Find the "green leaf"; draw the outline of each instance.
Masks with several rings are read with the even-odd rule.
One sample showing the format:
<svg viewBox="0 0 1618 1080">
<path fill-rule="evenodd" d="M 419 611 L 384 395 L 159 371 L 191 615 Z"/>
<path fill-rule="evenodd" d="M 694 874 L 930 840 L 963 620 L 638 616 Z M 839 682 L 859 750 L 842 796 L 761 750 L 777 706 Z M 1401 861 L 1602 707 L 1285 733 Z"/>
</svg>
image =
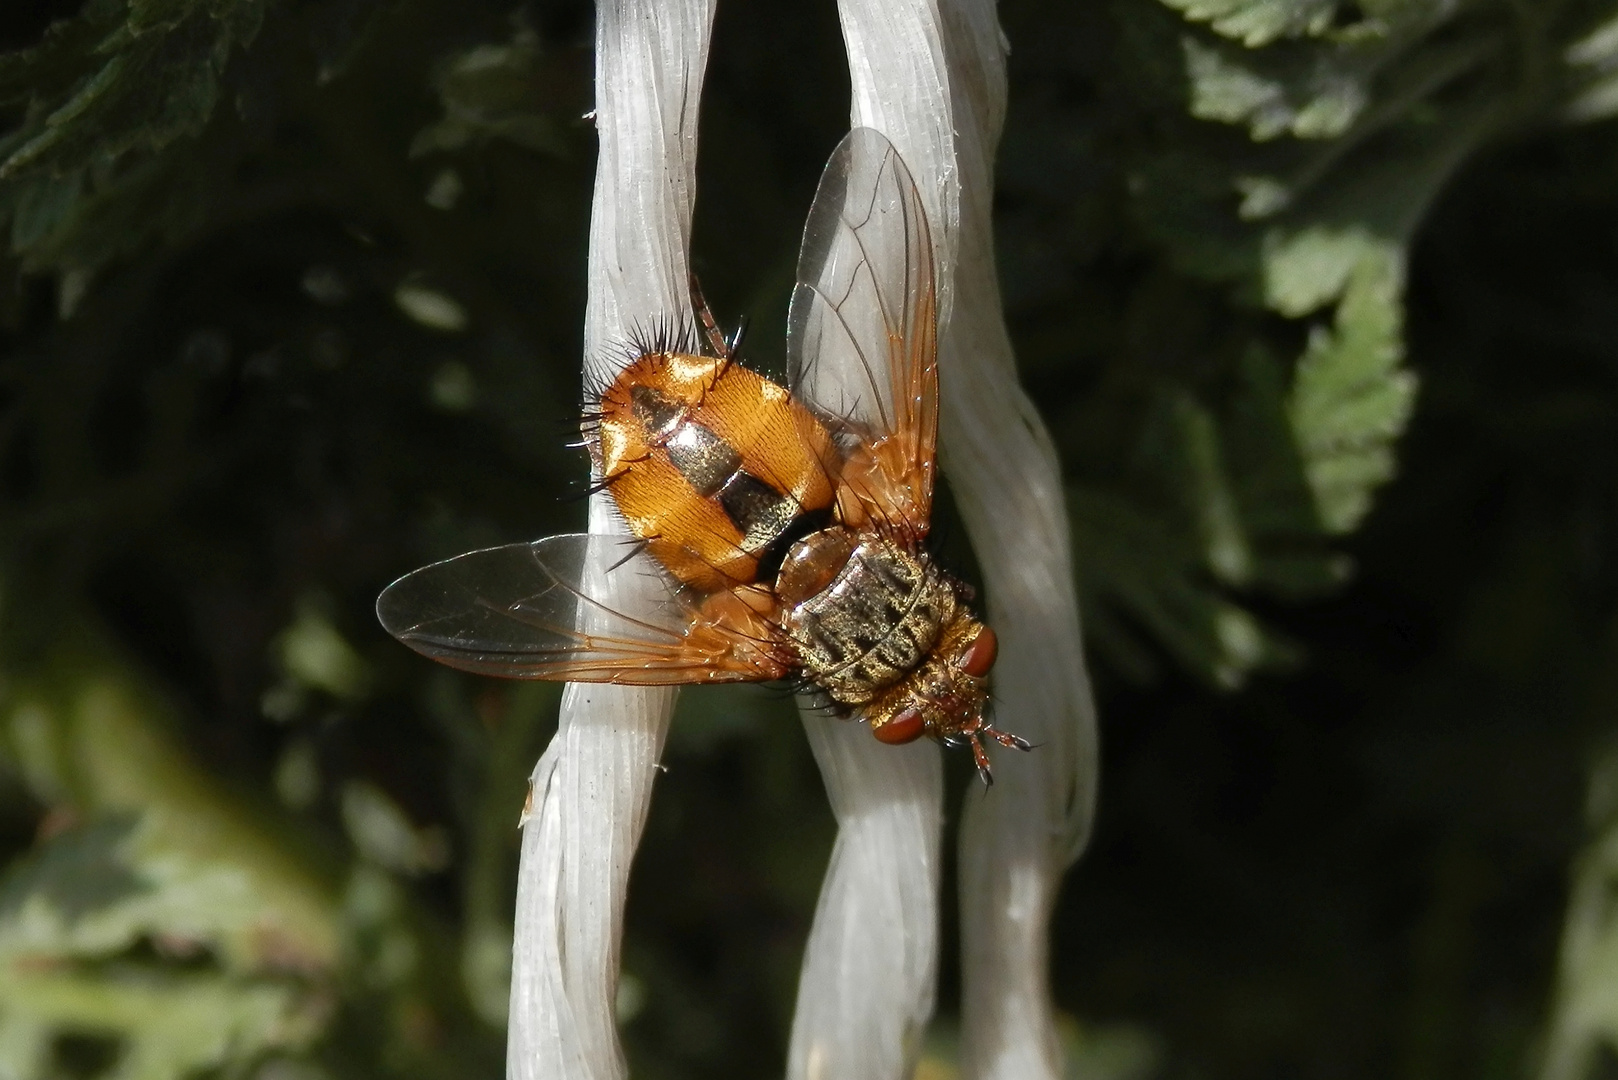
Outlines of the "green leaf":
<svg viewBox="0 0 1618 1080">
<path fill-rule="evenodd" d="M 1253 139 L 1263 141 L 1289 134 L 1302 139 L 1334 138 L 1346 132 L 1367 106 L 1369 90 L 1362 73 L 1346 67 L 1334 68 L 1309 64 L 1307 54 L 1297 50 L 1284 59 L 1283 71 L 1264 72 L 1237 48 L 1224 43 L 1205 43 L 1192 36 L 1185 36 L 1183 44 L 1191 93 L 1190 114 L 1199 119 L 1246 125 Z M 1303 64 L 1304 71 L 1286 70 Z"/>
<path fill-rule="evenodd" d="M 1562 58 L 1567 65 L 1571 90 L 1564 111 L 1566 118 L 1578 122 L 1596 121 L 1618 115 L 1618 17 L 1609 17 L 1566 47 Z"/>
<path fill-rule="evenodd" d="M 1395 466 L 1394 446 L 1413 410 L 1417 378 L 1399 367 L 1402 357 L 1402 261 L 1395 253 L 1365 255 L 1353 273 L 1331 329 L 1315 328 L 1299 364 L 1286 406 L 1323 529 L 1339 535 L 1353 530 L 1368 512 L 1375 489 L 1392 477 Z"/>
<path fill-rule="evenodd" d="M 223 94 L 221 77 L 232 55 L 257 35 L 269 0 L 135 0 L 128 5 L 93 2 L 75 17 L 52 26 L 38 46 L 0 57 L 0 101 L 17 106 L 18 123 L 0 136 L 0 223 L 10 222 L 11 250 L 33 269 L 90 270 L 175 222 L 174 210 L 151 215 L 153 163 L 177 145 L 195 140 L 215 114 Z M 127 196 L 140 210 L 122 216 L 120 229 L 97 240 L 90 236 L 106 232 L 89 218 Z M 175 205 L 196 205 L 179 192 Z M 194 173 L 182 187 L 196 187 Z"/>
<path fill-rule="evenodd" d="M 1590 779 L 1587 796 L 1587 814 L 1593 834 L 1575 861 L 1560 945 L 1551 1017 L 1547 1023 L 1540 1076 L 1548 1080 L 1581 1080 L 1599 1074 L 1599 1062 L 1618 1047 L 1618 908 L 1612 901 L 1618 883 L 1618 777 L 1618 754 L 1609 747 L 1598 759 Z"/>
<path fill-rule="evenodd" d="M 1254 342 L 1241 357 L 1229 387 L 1195 393 L 1175 380 L 1163 383 L 1143 417 L 1127 476 L 1109 485 L 1075 485 L 1069 499 L 1084 590 L 1089 601 L 1091 637 L 1119 669 L 1136 678 L 1149 678 L 1157 667 L 1139 637 L 1143 630 L 1184 668 L 1216 687 L 1239 687 L 1251 672 L 1290 664 L 1297 651 L 1247 609 L 1258 592 L 1293 600 L 1321 596 L 1347 580 L 1349 561 L 1332 547 L 1332 539 L 1354 529 L 1371 505 L 1375 490 L 1394 474 L 1395 444 L 1412 413 L 1415 377 L 1402 369 L 1402 252 L 1365 244 L 1350 246 L 1360 260 L 1345 282 L 1331 323 L 1314 325 L 1291 377 L 1270 349 Z"/>
<path fill-rule="evenodd" d="M 1249 47 L 1263 45 L 1283 36 L 1320 35 L 1330 27 L 1340 8 L 1339 0 L 1164 0 L 1190 20 L 1207 23 L 1220 34 L 1239 40 Z"/>
<path fill-rule="evenodd" d="M 77 923 L 83 916 L 112 907 L 145 891 L 145 886 L 121 859 L 136 826 L 133 817 L 120 816 L 62 834 L 36 851 L 32 859 L 14 867 L 0 885 L 0 925 L 9 926 L 17 921 L 25 904 L 37 897 L 69 924 Z"/>
<path fill-rule="evenodd" d="M 311 595 L 299 599 L 294 620 L 276 639 L 276 649 L 281 666 L 288 676 L 303 686 L 322 690 L 339 699 L 354 700 L 363 697 L 369 689 L 370 675 L 363 660 L 332 623 L 326 612 L 327 605 L 318 597 Z"/>
<path fill-rule="evenodd" d="M 181 867 L 142 841 L 140 819 L 125 814 L 58 834 L 13 869 L 0 889 L 0 1076 L 47 1075 L 52 1045 L 63 1034 L 87 1033 L 111 1042 L 116 1062 L 107 1077 L 137 1079 L 180 1076 L 233 1061 L 249 1061 L 273 1050 L 297 1050 L 307 1045 L 324 1023 L 320 996 L 296 979 L 236 969 L 209 930 L 223 916 L 251 911 L 250 880 L 226 865 Z"/>
<path fill-rule="evenodd" d="M 121 899 L 117 915 L 107 920 L 28 923 L 46 934 L 42 948 L 93 951 L 124 949 L 138 926 L 159 927 L 207 943 L 229 970 L 249 972 L 280 963 L 312 971 L 334 966 L 340 945 L 334 896 L 328 886 L 210 778 L 198 771 L 169 735 L 176 722 L 167 704 L 100 647 L 83 642 L 33 660 L 26 671 L 8 670 L 0 702 L 0 753 L 12 762 L 40 800 L 98 820 L 139 821 L 118 846 L 113 831 L 95 833 L 80 843 L 106 865 L 126 864 L 143 882 L 142 896 Z M 76 863 L 65 855 L 46 866 L 58 876 Z"/>
<path fill-rule="evenodd" d="M 1186 533 L 1175 529 L 1171 518 L 1147 516 L 1129 499 L 1094 488 L 1071 487 L 1068 502 L 1080 575 L 1080 590 L 1090 615 L 1088 639 L 1123 670 L 1142 680 L 1155 676 L 1157 665 L 1135 636 L 1138 629 L 1148 632 L 1182 667 L 1220 689 L 1235 689 L 1255 670 L 1283 665 L 1293 659 L 1294 649 L 1266 630 L 1247 610 L 1212 586 Z"/>
<path fill-rule="evenodd" d="M 1521 59 L 1521 24 L 1504 6 L 1394 0 L 1348 5 L 1325 0 L 1161 0 L 1157 6 L 1119 1 L 1119 84 L 1153 123 L 1132 128 L 1126 186 L 1135 221 L 1181 273 L 1226 287 L 1231 319 L 1202 349 L 1153 377 L 1155 405 L 1139 413 L 1134 467 L 1126 482 L 1103 480 L 1110 512 L 1134 515 L 1107 533 L 1087 479 L 1076 497 L 1075 528 L 1101 552 L 1088 587 L 1107 613 L 1090 624 L 1131 672 L 1151 666 L 1138 638 L 1142 627 L 1186 668 L 1217 685 L 1234 685 L 1246 672 L 1288 652 L 1257 623 L 1230 619 L 1257 592 L 1292 600 L 1321 596 L 1345 582 L 1352 565 L 1332 544 L 1360 524 L 1397 466 L 1397 446 L 1415 405 L 1416 379 L 1403 368 L 1403 273 L 1411 238 L 1435 197 L 1463 161 L 1554 100 L 1513 73 Z M 1618 71 L 1618 30 L 1588 29 L 1567 60 L 1602 73 Z M 1551 72 L 1557 35 L 1569 36 L 1578 18 L 1546 16 L 1533 60 Z M 1217 613 L 1269 643 L 1245 648 L 1243 632 L 1219 636 Z"/>
<path fill-rule="evenodd" d="M 21 665 L 11 659 L 0 683 L 0 752 L 59 820 L 79 822 L 36 846 L 0 880 L 0 1077 L 38 1077 L 61 1074 L 54 1051 L 64 1037 L 89 1038 L 104 1046 L 110 1065 L 100 1075 L 120 1080 L 178 1078 L 228 1066 L 239 1068 L 269 1054 L 305 1051 L 329 1024 L 328 980 L 342 959 L 342 917 L 334 891 L 216 782 L 199 771 L 169 733 L 175 721 L 164 701 L 117 660 L 105 642 L 83 627 Z"/>
<path fill-rule="evenodd" d="M 417 133 L 411 145 L 411 156 L 456 151 L 474 143 L 490 140 L 504 140 L 534 151 L 561 157 L 568 153 L 561 128 L 549 110 L 555 106 L 546 98 L 538 78 L 544 63 L 539 36 L 519 22 L 509 43 L 483 44 L 455 54 L 440 64 L 434 82 L 444 113 L 443 119 Z"/>
<path fill-rule="evenodd" d="M 1083 589 L 1090 601 L 1090 636 L 1121 669 L 1140 679 L 1151 678 L 1156 666 L 1136 635 L 1144 629 L 1185 669 L 1223 690 L 1238 687 L 1256 670 L 1286 666 L 1296 659 L 1296 649 L 1245 609 L 1242 596 L 1251 589 L 1272 587 L 1276 582 L 1297 593 L 1299 572 L 1288 564 L 1305 552 L 1312 558 L 1313 580 L 1336 580 L 1318 567 L 1329 557 L 1321 545 L 1304 483 L 1254 485 L 1231 465 L 1244 466 L 1255 449 L 1297 457 L 1278 391 L 1263 397 L 1251 387 L 1226 404 L 1223 416 L 1183 390 L 1167 389 L 1158 396 L 1142 428 L 1130 473 L 1121 486 L 1074 485 L 1068 496 Z M 1275 517 L 1250 516 L 1255 491 L 1270 496 L 1259 505 L 1290 528 L 1276 536 Z M 1254 422 L 1270 436 L 1232 438 L 1232 431 Z M 1279 538 L 1280 560 L 1266 549 Z"/>
<path fill-rule="evenodd" d="M 108 1080 L 174 1080 L 234 1063 L 251 1063 L 274 1052 L 303 1050 L 318 1030 L 322 1017 L 309 998 L 285 983 L 245 981 L 219 975 L 115 969 L 81 973 L 23 968 L 9 972 L 0 994 L 0 1074 L 19 1077 L 59 1075 L 51 1053 L 61 1035 L 92 1035 L 110 1043 L 115 1064 L 100 1075 Z"/>
<path fill-rule="evenodd" d="M 1232 483 L 1244 526 L 1255 541 L 1249 586 L 1292 601 L 1321 596 L 1342 584 L 1348 576 L 1348 560 L 1325 545 L 1314 494 L 1307 479 L 1305 458 L 1286 408 L 1288 391 L 1283 366 L 1269 351 L 1255 347 L 1242 359 L 1239 388 L 1228 408 L 1222 430 L 1232 473 Z"/>
</svg>

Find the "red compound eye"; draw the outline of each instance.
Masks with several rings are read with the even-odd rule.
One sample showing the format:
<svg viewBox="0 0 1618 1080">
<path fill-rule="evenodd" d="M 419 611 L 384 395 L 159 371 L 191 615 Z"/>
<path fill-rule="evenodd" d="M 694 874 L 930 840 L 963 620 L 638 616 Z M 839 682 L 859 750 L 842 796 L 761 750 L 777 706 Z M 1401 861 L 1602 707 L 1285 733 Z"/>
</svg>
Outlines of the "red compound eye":
<svg viewBox="0 0 1618 1080">
<path fill-rule="evenodd" d="M 887 744 L 902 744 L 912 742 L 925 733 L 925 722 L 920 710 L 912 706 L 901 710 L 885 723 L 872 729 L 874 736 L 880 741 Z"/>
<path fill-rule="evenodd" d="M 966 674 L 975 678 L 985 678 L 993 666 L 997 657 L 998 647 L 997 638 L 994 631 L 988 627 L 983 627 L 975 639 L 963 652 L 958 662 L 958 667 Z"/>
</svg>

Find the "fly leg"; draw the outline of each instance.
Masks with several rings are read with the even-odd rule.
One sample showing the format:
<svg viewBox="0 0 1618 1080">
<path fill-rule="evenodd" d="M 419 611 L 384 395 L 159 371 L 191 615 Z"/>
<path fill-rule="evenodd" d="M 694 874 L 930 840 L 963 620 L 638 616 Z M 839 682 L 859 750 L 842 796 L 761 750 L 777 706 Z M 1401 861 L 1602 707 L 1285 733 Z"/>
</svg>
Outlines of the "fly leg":
<svg viewBox="0 0 1618 1080">
<path fill-rule="evenodd" d="M 988 756 L 981 741 L 981 737 L 987 737 L 1002 746 L 1027 752 L 1032 749 L 1034 745 L 1019 736 L 999 730 L 988 723 L 983 723 L 965 736 L 969 742 L 980 777 L 987 788 L 993 785 L 993 779 Z"/>
<path fill-rule="evenodd" d="M 977 732 L 972 732 L 968 738 L 978 773 L 986 789 L 992 786 L 994 782 L 990 763 L 987 753 L 980 740 Z"/>
<path fill-rule="evenodd" d="M 717 323 L 702 291 L 697 276 L 693 273 L 690 278 L 690 293 L 694 311 L 699 322 L 707 345 L 713 356 L 725 360 L 731 360 L 734 354 L 734 346 L 740 341 L 740 328 L 734 341 L 727 341 Z"/>
<path fill-rule="evenodd" d="M 982 735 L 989 737 L 999 744 L 1008 748 L 1014 748 L 1025 752 L 1033 749 L 1033 745 L 1021 737 L 1010 733 L 1001 731 L 991 726 L 986 725 L 979 730 Z"/>
</svg>

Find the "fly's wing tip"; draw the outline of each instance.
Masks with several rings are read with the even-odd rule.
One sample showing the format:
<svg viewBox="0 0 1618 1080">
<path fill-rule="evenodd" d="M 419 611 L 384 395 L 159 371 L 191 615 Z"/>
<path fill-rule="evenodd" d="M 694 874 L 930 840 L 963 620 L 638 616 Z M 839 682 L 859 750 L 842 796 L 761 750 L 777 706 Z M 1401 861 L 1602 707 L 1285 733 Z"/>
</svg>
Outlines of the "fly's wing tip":
<svg viewBox="0 0 1618 1080">
<path fill-rule="evenodd" d="M 414 604 L 410 596 L 412 589 L 412 579 L 418 571 L 400 577 L 383 589 L 375 601 L 374 610 L 379 624 L 392 636 L 407 643 L 412 631 L 419 625 L 415 618 Z"/>
<path fill-rule="evenodd" d="M 417 570 L 393 583 L 377 598 L 378 617 L 385 629 L 413 651 L 457 669 L 498 677 L 653 685 L 766 678 L 750 662 L 756 643 L 744 636 L 703 624 L 697 634 L 700 611 L 660 565 L 629 537 L 569 534 L 473 552 Z"/>
</svg>

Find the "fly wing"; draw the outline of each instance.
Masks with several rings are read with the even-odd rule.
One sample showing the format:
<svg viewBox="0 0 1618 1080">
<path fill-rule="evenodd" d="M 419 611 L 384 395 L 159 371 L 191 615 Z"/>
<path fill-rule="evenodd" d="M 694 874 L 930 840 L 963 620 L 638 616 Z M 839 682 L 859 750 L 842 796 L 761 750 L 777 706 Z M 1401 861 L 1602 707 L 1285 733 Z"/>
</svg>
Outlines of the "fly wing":
<svg viewBox="0 0 1618 1080">
<path fill-rule="evenodd" d="M 676 585 L 636 541 L 617 536 L 572 534 L 471 552 L 409 573 L 384 589 L 377 602 L 377 615 L 384 628 L 413 650 L 458 669 L 504 677 L 647 685 L 760 680 L 782 677 L 791 667 L 781 659 L 770 625 L 725 596 L 702 598 Z"/>
<path fill-rule="evenodd" d="M 858 439 L 842 478 L 871 517 L 903 527 L 918 539 L 925 534 L 930 518 L 938 422 L 936 296 L 933 255 L 927 218 L 911 175 L 891 142 L 873 129 L 857 128 L 842 140 L 828 163 L 806 223 L 788 329 L 789 387 L 808 402 L 838 418 Z"/>
</svg>

